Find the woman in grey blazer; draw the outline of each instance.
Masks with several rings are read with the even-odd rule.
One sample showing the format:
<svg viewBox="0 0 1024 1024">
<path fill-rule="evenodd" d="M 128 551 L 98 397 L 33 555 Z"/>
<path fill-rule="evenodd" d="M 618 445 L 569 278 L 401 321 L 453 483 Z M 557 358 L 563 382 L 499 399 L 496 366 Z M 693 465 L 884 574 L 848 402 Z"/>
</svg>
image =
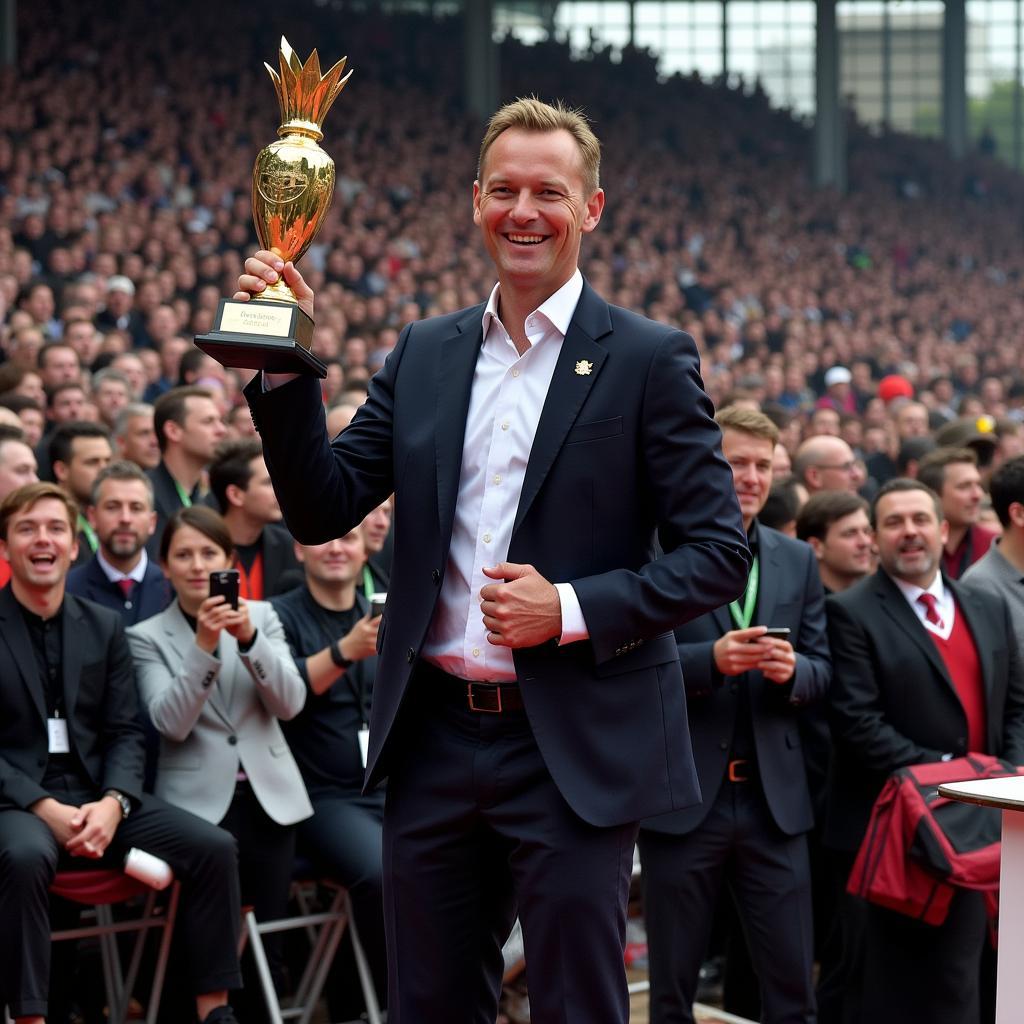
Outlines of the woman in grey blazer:
<svg viewBox="0 0 1024 1024">
<path fill-rule="evenodd" d="M 230 831 L 237 838 L 242 902 L 253 905 L 258 920 L 285 917 L 294 854 L 295 824 L 313 814 L 302 778 L 278 722 L 293 718 L 304 706 L 306 691 L 290 653 L 280 621 L 268 602 L 239 600 L 237 611 L 221 596 L 209 596 L 210 573 L 231 568 L 234 550 L 226 523 L 213 509 L 199 505 L 179 509 L 166 524 L 160 547 L 161 565 L 178 598 L 165 611 L 127 630 L 140 697 L 161 738 L 155 795 Z M 266 946 L 275 977 L 283 974 L 277 943 L 272 941 Z"/>
</svg>

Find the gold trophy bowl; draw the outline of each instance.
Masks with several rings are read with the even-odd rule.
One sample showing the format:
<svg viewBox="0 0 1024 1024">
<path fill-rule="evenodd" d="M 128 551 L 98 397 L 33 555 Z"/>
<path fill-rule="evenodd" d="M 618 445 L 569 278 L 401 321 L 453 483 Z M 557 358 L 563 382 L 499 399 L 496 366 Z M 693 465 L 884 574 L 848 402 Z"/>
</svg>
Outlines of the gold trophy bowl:
<svg viewBox="0 0 1024 1024">
<path fill-rule="evenodd" d="M 255 226 L 262 248 L 275 252 L 283 261 L 297 262 L 309 247 L 320 228 L 331 203 L 336 182 L 333 159 L 320 147 L 322 119 L 352 74 L 342 75 L 348 58 L 343 58 L 322 76 L 316 49 L 303 65 L 283 36 L 279 54 L 280 74 L 267 64 L 279 101 L 282 120 L 276 140 L 259 152 L 253 169 L 252 206 Z M 248 302 L 222 298 L 211 333 L 195 339 L 198 346 L 226 366 L 326 376 L 326 367 L 311 351 L 313 321 L 298 305 L 294 293 L 281 279 Z"/>
</svg>

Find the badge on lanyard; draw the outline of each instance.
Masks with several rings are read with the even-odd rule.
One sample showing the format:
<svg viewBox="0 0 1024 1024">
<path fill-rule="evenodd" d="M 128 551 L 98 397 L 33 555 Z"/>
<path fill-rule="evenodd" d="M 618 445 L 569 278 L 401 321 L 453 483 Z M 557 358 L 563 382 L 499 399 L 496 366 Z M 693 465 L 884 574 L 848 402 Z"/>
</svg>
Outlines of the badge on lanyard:
<svg viewBox="0 0 1024 1024">
<path fill-rule="evenodd" d="M 69 735 L 67 721 L 59 717 L 59 713 L 55 712 L 53 717 L 47 719 L 48 741 L 48 752 L 52 754 L 65 754 L 70 753 Z"/>
<path fill-rule="evenodd" d="M 369 731 L 368 725 L 362 725 L 358 732 L 358 739 L 361 757 L 361 763 L 364 770 L 367 764 L 368 753 Z"/>
</svg>

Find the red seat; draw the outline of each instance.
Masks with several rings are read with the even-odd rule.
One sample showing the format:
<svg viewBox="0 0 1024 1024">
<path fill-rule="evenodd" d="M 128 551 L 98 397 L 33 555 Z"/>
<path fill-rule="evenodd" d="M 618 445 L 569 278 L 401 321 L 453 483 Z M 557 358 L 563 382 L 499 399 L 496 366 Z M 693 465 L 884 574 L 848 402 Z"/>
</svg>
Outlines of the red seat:
<svg viewBox="0 0 1024 1024">
<path fill-rule="evenodd" d="M 155 928 L 162 931 L 154 977 L 147 1008 L 146 1024 L 156 1024 L 180 893 L 180 883 L 175 879 L 168 891 L 166 909 L 157 906 L 157 891 L 118 870 L 59 871 L 49 889 L 53 894 L 94 909 L 95 923 L 51 932 L 52 942 L 96 938 L 100 945 L 107 999 L 109 1024 L 124 1024 L 143 954 L 147 935 Z M 114 920 L 111 906 L 143 897 L 142 915 L 128 920 Z M 117 940 L 119 933 L 137 933 L 127 974 L 122 972 Z"/>
</svg>

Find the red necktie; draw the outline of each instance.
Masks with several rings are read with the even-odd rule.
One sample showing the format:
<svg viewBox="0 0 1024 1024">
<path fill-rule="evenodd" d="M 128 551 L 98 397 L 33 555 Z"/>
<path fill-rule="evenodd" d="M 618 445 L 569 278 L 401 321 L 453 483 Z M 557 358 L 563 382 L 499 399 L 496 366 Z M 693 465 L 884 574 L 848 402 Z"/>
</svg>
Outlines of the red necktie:
<svg viewBox="0 0 1024 1024">
<path fill-rule="evenodd" d="M 117 581 L 117 584 L 120 588 L 126 600 L 131 597 L 135 586 L 135 581 L 128 578 L 123 578 Z"/>
<path fill-rule="evenodd" d="M 938 612 L 937 603 L 937 599 L 933 594 L 925 592 L 918 596 L 917 601 L 925 607 L 926 611 L 925 615 L 926 621 L 941 629 L 943 628 L 943 621 Z"/>
</svg>

